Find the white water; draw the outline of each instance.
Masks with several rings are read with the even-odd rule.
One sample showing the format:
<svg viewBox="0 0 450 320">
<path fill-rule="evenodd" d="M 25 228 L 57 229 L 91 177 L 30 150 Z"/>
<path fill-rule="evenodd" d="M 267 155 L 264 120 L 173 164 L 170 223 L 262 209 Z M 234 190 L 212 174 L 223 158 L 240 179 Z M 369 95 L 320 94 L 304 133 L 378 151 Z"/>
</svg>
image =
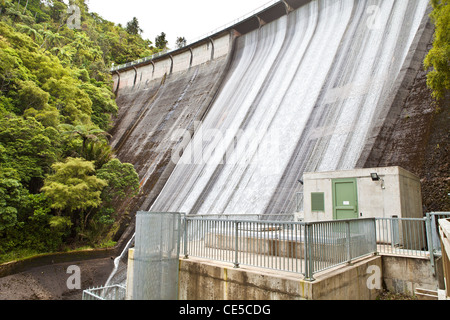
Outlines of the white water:
<svg viewBox="0 0 450 320">
<path fill-rule="evenodd" d="M 106 288 L 112 285 L 119 285 L 126 286 L 127 275 L 128 255 L 129 250 L 132 246 L 135 240 L 135 233 L 127 244 L 125 248 L 119 256 L 115 258 L 114 263 L 114 268 L 107 281 L 106 280 L 105 288 Z"/>
<path fill-rule="evenodd" d="M 263 214 L 292 213 L 295 203 L 295 193 L 302 190 L 298 182 L 304 172 L 354 169 L 364 147 L 371 125 L 393 88 L 427 8 L 428 0 L 316 0 L 296 11 L 238 39 L 236 55 L 226 82 L 207 116 L 184 153 L 162 192 L 150 210 L 156 212 L 180 212 L 190 214 Z"/>
</svg>

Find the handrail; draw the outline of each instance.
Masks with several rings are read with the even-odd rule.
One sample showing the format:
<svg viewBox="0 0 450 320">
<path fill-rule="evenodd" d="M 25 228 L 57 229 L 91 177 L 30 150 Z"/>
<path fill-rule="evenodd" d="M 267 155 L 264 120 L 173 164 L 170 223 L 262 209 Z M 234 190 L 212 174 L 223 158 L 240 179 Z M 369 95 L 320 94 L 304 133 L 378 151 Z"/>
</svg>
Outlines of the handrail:
<svg viewBox="0 0 450 320">
<path fill-rule="evenodd" d="M 205 219 L 200 217 L 184 217 L 183 222 L 182 250 L 180 253 L 187 259 L 195 257 L 231 263 L 238 269 L 242 264 L 267 269 L 271 269 L 303 274 L 307 281 L 314 281 L 315 274 L 369 255 L 376 253 L 376 224 L 374 218 L 316 222 L 255 221 L 237 220 Z"/>
<path fill-rule="evenodd" d="M 166 49 L 160 52 L 154 54 L 150 56 L 139 59 L 135 61 L 130 62 L 116 66 L 113 65 L 110 70 L 110 72 L 117 71 L 121 69 L 131 67 L 154 59 L 190 46 L 202 40 L 208 39 L 211 36 L 226 30 L 235 25 L 243 21 L 252 17 L 277 3 L 282 2 L 279 0 L 272 0 L 267 3 L 239 18 L 234 20 L 233 21 L 215 29 L 214 30 L 192 40 L 187 43 L 183 47 L 170 50 Z"/>
</svg>

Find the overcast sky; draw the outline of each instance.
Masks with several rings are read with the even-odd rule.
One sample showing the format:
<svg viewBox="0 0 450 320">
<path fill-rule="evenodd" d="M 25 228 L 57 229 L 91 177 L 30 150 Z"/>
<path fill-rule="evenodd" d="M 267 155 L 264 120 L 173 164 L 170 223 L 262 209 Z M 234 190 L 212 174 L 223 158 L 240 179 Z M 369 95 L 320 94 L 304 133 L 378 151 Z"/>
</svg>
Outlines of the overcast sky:
<svg viewBox="0 0 450 320">
<path fill-rule="evenodd" d="M 158 0 L 87 0 L 90 12 L 95 12 L 105 19 L 117 23 L 121 23 L 124 27 L 133 17 L 137 17 L 140 23 L 140 27 L 144 30 L 143 37 L 154 42 L 155 37 L 165 31 L 171 49 L 175 48 L 175 42 L 177 37 L 185 37 L 188 43 L 263 6 L 272 1 L 268 0 L 172 0 L 170 1 Z"/>
</svg>

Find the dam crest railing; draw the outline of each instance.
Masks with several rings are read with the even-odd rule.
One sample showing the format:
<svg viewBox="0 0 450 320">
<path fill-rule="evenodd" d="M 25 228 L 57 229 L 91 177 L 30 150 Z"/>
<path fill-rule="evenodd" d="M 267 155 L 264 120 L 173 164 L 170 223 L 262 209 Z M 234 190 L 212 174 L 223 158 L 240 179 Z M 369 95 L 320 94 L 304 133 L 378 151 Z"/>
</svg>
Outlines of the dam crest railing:
<svg viewBox="0 0 450 320">
<path fill-rule="evenodd" d="M 234 20 L 205 34 L 190 41 L 183 46 L 172 50 L 165 49 L 150 56 L 139 59 L 134 61 L 119 65 L 111 67 L 110 72 L 114 72 L 122 69 L 132 67 L 155 59 L 163 56 L 168 55 L 181 49 L 189 47 L 203 40 L 206 40 L 211 37 L 215 35 L 225 31 L 235 25 L 258 14 L 260 12 L 274 5 L 284 1 L 276 0 L 272 0 L 254 10 L 246 14 L 241 17 Z"/>
</svg>

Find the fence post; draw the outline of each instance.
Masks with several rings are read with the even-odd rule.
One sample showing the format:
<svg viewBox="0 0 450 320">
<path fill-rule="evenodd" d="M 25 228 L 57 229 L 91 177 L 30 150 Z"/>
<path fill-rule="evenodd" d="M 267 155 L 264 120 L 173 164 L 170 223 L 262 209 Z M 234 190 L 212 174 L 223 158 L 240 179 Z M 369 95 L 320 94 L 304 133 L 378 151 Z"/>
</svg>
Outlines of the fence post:
<svg viewBox="0 0 450 320">
<path fill-rule="evenodd" d="M 397 216 L 393 216 L 392 218 L 387 221 L 390 221 L 391 237 L 391 249 L 393 253 L 395 250 L 395 246 L 397 243 L 397 234 L 399 234 L 399 222 Z"/>
<path fill-rule="evenodd" d="M 235 259 L 234 268 L 239 268 L 239 231 L 239 222 L 236 221 L 234 222 L 235 226 Z"/>
<path fill-rule="evenodd" d="M 425 220 L 426 226 L 427 238 L 428 248 L 430 256 L 430 260 L 433 274 L 434 277 L 436 273 L 435 262 L 434 249 L 432 236 L 431 217 L 430 213 L 427 213 L 426 216 Z"/>
<path fill-rule="evenodd" d="M 373 223 L 374 239 L 374 251 L 375 255 L 379 255 L 378 248 L 377 230 L 377 219 L 375 218 L 373 218 Z"/>
<path fill-rule="evenodd" d="M 313 271 L 312 250 L 312 224 L 306 224 L 305 227 L 305 276 L 305 280 L 312 282 L 316 280 L 313 277 L 314 271 Z"/>
<path fill-rule="evenodd" d="M 188 248 L 188 221 L 187 217 L 184 217 L 184 251 L 184 259 L 189 259 Z"/>
<path fill-rule="evenodd" d="M 350 264 L 352 260 L 351 251 L 351 239 L 350 226 L 350 222 L 348 221 L 346 221 L 346 230 L 347 248 L 347 262 Z"/>
</svg>

